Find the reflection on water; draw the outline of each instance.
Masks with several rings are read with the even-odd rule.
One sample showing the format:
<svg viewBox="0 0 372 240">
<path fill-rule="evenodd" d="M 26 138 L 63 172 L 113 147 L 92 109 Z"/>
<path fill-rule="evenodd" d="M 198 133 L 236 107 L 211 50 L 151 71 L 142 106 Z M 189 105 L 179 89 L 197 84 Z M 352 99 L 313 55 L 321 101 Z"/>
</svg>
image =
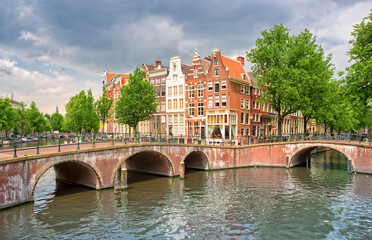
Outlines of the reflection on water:
<svg viewBox="0 0 372 240">
<path fill-rule="evenodd" d="M 346 161 L 334 151 L 313 154 L 311 168 L 301 167 L 287 170 L 282 168 L 247 168 L 206 172 L 200 171 L 188 171 L 185 179 L 161 177 L 142 174 L 128 174 L 129 189 L 125 191 L 116 191 L 112 189 L 96 191 L 73 187 L 54 181 L 54 174 L 52 170 L 39 181 L 35 194 L 35 202 L 0 211 L 0 239 L 177 239 L 352 239 L 368 239 L 372 231 L 372 176 L 361 174 L 347 174 Z"/>
</svg>

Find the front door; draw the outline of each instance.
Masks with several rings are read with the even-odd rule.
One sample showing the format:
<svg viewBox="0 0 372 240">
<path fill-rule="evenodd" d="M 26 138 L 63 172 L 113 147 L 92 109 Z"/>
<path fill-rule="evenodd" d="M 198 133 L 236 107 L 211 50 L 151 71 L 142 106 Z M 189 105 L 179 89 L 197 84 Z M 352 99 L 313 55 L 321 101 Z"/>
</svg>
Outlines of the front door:
<svg viewBox="0 0 372 240">
<path fill-rule="evenodd" d="M 230 127 L 229 126 L 225 126 L 225 139 L 230 139 Z"/>
<path fill-rule="evenodd" d="M 201 133 L 201 138 L 204 139 L 205 137 L 205 126 L 201 126 L 201 131 L 200 135 Z"/>
</svg>

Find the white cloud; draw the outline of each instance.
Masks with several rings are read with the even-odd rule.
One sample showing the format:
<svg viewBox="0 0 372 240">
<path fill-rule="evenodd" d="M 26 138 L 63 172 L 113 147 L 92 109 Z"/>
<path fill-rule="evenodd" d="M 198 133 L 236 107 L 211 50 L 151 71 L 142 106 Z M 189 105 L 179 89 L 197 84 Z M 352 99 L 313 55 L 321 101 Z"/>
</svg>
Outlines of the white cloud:
<svg viewBox="0 0 372 240">
<path fill-rule="evenodd" d="M 31 72 L 22 68 L 18 67 L 16 62 L 8 59 L 0 59 L 0 97 L 10 97 L 10 93 L 14 93 L 14 100 L 24 102 L 28 105 L 30 105 L 31 101 L 35 101 L 36 104 L 42 112 L 53 113 L 58 105 L 60 111 L 64 113 L 64 106 L 72 96 L 83 90 L 92 89 L 95 97 L 99 94 L 100 86 L 98 83 L 87 81 L 80 83 L 74 80 L 74 78 L 68 75 L 64 75 L 57 72 L 53 72 L 51 77 L 37 71 Z"/>
</svg>

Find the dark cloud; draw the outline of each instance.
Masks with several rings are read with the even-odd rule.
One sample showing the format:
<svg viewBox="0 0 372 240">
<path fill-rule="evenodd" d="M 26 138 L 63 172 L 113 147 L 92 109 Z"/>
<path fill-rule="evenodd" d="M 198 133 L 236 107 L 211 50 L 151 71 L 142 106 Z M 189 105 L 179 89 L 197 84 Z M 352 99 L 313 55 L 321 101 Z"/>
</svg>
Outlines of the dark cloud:
<svg viewBox="0 0 372 240">
<path fill-rule="evenodd" d="M 284 1 L 268 0 L 234 1 L 218 0 L 202 1 L 198 0 L 182 1 L 166 0 L 160 1 L 146 0 L 142 1 L 118 0 L 93 1 L 89 0 L 41 0 L 23 1 L 5 0 L 0 12 L 1 29 L 0 34 L 0 50 L 7 51 L 31 59 L 39 59 L 84 71 L 88 73 L 96 73 L 106 69 L 111 69 L 118 72 L 131 70 L 143 63 L 148 63 L 158 58 L 166 62 L 171 55 L 181 55 L 188 62 L 194 49 L 199 47 L 201 55 L 208 55 L 210 50 L 216 47 L 222 48 L 223 54 L 230 55 L 243 54 L 253 46 L 261 31 L 280 23 L 287 24 L 296 31 L 300 31 L 317 21 L 319 17 L 327 15 L 333 6 L 346 7 L 356 3 L 356 1 L 317 0 L 311 1 L 302 1 L 292 0 Z"/>
</svg>

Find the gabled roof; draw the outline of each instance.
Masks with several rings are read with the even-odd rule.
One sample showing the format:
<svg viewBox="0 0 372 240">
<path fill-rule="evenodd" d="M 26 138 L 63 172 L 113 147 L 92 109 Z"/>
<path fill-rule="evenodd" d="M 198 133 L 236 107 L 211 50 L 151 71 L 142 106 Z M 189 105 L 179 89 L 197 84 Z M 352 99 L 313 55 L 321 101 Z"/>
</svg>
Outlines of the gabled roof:
<svg viewBox="0 0 372 240">
<path fill-rule="evenodd" d="M 191 67 L 191 66 L 181 63 L 181 68 L 184 75 L 187 75 Z"/>
<path fill-rule="evenodd" d="M 155 69 L 155 66 L 152 64 L 144 64 L 144 65 L 147 69 L 147 71 L 151 71 Z"/>
<path fill-rule="evenodd" d="M 249 79 L 245 70 L 239 61 L 234 60 L 221 55 L 221 57 L 223 64 L 229 71 L 229 77 L 244 81 L 250 83 Z M 246 80 L 243 79 L 243 73 L 246 77 Z"/>
<path fill-rule="evenodd" d="M 204 73 L 206 73 L 206 72 L 209 68 L 211 64 L 211 61 L 207 61 L 207 60 L 200 59 L 200 64 L 202 68 Z"/>
<path fill-rule="evenodd" d="M 257 80 L 255 76 L 254 77 L 253 72 L 248 72 L 248 76 L 250 80 L 253 84 L 257 85 Z"/>
</svg>

